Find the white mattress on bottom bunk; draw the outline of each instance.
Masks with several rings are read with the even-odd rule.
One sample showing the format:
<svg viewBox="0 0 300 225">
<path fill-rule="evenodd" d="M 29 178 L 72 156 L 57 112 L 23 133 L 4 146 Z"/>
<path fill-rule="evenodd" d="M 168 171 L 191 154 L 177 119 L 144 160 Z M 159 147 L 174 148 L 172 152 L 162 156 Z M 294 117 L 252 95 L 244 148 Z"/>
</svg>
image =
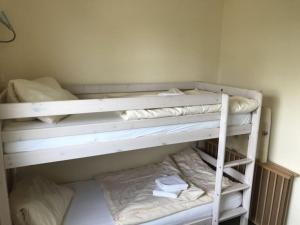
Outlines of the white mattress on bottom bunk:
<svg viewBox="0 0 300 225">
<path fill-rule="evenodd" d="M 86 181 L 74 183 L 69 185 L 71 187 L 75 190 L 76 194 L 66 215 L 63 225 L 115 225 L 115 224 L 111 215 L 108 207 L 105 201 L 104 195 L 99 186 L 94 180 L 89 180 L 91 181 Z M 142 224 L 143 225 L 180 225 L 194 221 L 203 219 L 212 215 L 212 202 L 207 204 L 203 205 L 168 216 L 149 222 Z M 223 202 L 221 206 L 221 211 L 237 208 L 241 205 L 242 199 L 242 195 L 239 191 L 225 196 Z"/>
<path fill-rule="evenodd" d="M 109 132 L 96 133 L 71 136 L 60 137 L 44 139 L 39 139 L 22 141 L 14 142 L 8 142 L 4 143 L 4 150 L 6 154 L 11 154 L 15 153 L 32 151 L 43 150 L 68 146 L 86 144 L 98 142 L 105 142 L 119 140 L 132 139 L 140 137 L 145 136 L 176 133 L 179 132 L 190 131 L 198 129 L 203 129 L 214 128 L 219 127 L 219 120 L 214 121 L 209 121 L 192 123 L 182 124 L 169 125 L 163 126 L 142 128 Z M 229 116 L 228 124 L 232 126 L 235 125 L 243 125 L 251 123 L 251 114 L 238 114 Z M 10 129 L 7 126 L 6 129 Z"/>
</svg>

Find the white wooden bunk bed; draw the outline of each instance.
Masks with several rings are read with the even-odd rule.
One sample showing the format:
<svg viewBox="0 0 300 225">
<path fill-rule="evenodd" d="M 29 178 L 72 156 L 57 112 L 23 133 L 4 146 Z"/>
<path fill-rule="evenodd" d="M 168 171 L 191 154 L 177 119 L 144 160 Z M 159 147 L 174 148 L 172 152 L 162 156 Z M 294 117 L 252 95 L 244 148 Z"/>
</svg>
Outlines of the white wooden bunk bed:
<svg viewBox="0 0 300 225">
<path fill-rule="evenodd" d="M 11 225 L 8 192 L 6 178 L 6 171 L 10 169 L 27 166 L 60 161 L 101 155 L 165 145 L 188 142 L 196 142 L 208 139 L 219 138 L 219 148 L 217 160 L 201 151 L 200 147 L 194 146 L 204 161 L 216 167 L 216 180 L 214 200 L 212 204 L 213 212 L 204 218 L 195 217 L 195 221 L 183 222 L 184 225 L 204 225 L 211 224 L 216 225 L 223 221 L 236 217 L 241 216 L 241 225 L 248 224 L 251 190 L 258 137 L 262 100 L 262 94 L 257 91 L 210 84 L 199 82 L 181 83 L 130 84 L 72 85 L 64 87 L 74 94 L 84 99 L 77 100 L 33 103 L 8 103 L 0 104 L 1 137 L 0 158 L 0 217 L 2 225 Z M 207 105 L 222 104 L 221 112 L 174 117 L 125 121 L 116 116 L 115 112 L 128 110 L 188 106 Z M 226 136 L 249 134 L 249 140 L 248 151 L 246 159 L 224 163 Z M 180 96 L 151 96 L 112 98 L 98 98 L 97 96 L 110 93 L 116 93 L 164 91 L 174 87 L 185 90 L 196 88 L 210 92 L 199 96 L 186 95 Z M 249 115 L 238 115 L 236 119 L 228 117 L 229 95 L 241 96 L 256 100 L 260 106 Z M 49 125 L 38 122 L 12 122 L 7 120 L 23 118 L 59 115 L 76 115 L 71 118 L 67 118 L 56 125 Z M 220 205 L 221 199 L 234 192 L 242 192 L 242 205 L 220 213 Z M 93 184 L 87 183 L 73 184 L 79 191 L 79 195 L 75 198 L 74 203 L 83 201 L 84 195 L 86 201 L 96 199 L 93 195 L 88 196 L 87 193 L 92 193 Z M 221 185 L 223 172 L 241 183 L 223 190 Z M 246 165 L 246 173 L 242 174 L 232 168 L 238 165 Z M 76 206 L 72 205 L 70 209 L 71 214 L 76 214 Z M 103 210 L 101 215 L 107 211 L 103 205 L 94 206 Z M 66 221 L 72 221 L 71 215 L 67 215 Z M 5 92 L 0 98 L 5 99 Z M 92 96 L 97 99 L 86 99 Z M 79 215 L 90 215 L 83 212 Z"/>
</svg>

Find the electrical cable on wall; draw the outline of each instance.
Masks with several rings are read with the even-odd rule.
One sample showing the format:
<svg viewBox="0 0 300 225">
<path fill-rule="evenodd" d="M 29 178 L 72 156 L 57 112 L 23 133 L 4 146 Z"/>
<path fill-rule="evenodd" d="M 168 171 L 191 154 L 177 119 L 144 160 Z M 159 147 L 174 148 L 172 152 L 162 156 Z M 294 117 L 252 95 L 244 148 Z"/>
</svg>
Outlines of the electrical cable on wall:
<svg viewBox="0 0 300 225">
<path fill-rule="evenodd" d="M 6 43 L 13 42 L 16 38 L 16 33 L 13 27 L 10 23 L 7 16 L 6 15 L 4 11 L 0 11 L 0 23 L 1 23 L 12 32 L 13 35 L 12 38 L 11 38 L 7 40 L 1 40 L 0 38 L 0 43 Z"/>
</svg>

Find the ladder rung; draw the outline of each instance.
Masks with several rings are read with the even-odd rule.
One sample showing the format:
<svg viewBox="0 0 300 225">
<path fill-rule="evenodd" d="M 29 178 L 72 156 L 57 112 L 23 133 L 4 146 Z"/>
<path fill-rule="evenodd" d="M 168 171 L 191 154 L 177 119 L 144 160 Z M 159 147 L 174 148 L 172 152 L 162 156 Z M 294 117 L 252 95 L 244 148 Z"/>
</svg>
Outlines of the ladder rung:
<svg viewBox="0 0 300 225">
<path fill-rule="evenodd" d="M 244 159 L 242 159 L 228 162 L 224 164 L 224 168 L 229 168 L 242 165 L 248 164 L 253 162 L 253 160 L 246 158 Z"/>
<path fill-rule="evenodd" d="M 246 184 L 239 183 L 235 184 L 231 186 L 224 189 L 223 188 L 222 195 L 226 195 L 231 193 L 240 191 L 248 189 L 250 186 Z"/>
<path fill-rule="evenodd" d="M 226 212 L 221 213 L 220 220 L 219 218 L 220 222 L 228 220 L 234 218 L 238 217 L 248 212 L 247 211 L 247 210 L 241 207 L 235 209 L 224 211 Z"/>
</svg>

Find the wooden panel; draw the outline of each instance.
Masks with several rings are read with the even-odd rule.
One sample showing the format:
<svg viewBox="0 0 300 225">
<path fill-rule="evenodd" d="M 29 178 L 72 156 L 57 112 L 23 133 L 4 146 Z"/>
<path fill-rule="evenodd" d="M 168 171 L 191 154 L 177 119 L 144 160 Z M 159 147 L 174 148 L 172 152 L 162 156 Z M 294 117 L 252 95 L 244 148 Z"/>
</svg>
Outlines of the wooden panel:
<svg viewBox="0 0 300 225">
<path fill-rule="evenodd" d="M 257 163 L 255 173 L 254 188 L 252 196 L 252 204 L 250 218 L 253 223 L 257 225 L 285 225 L 286 216 L 288 211 L 289 201 L 290 195 L 294 177 L 298 175 L 282 167 L 272 163 L 268 162 L 269 163 Z"/>
</svg>

